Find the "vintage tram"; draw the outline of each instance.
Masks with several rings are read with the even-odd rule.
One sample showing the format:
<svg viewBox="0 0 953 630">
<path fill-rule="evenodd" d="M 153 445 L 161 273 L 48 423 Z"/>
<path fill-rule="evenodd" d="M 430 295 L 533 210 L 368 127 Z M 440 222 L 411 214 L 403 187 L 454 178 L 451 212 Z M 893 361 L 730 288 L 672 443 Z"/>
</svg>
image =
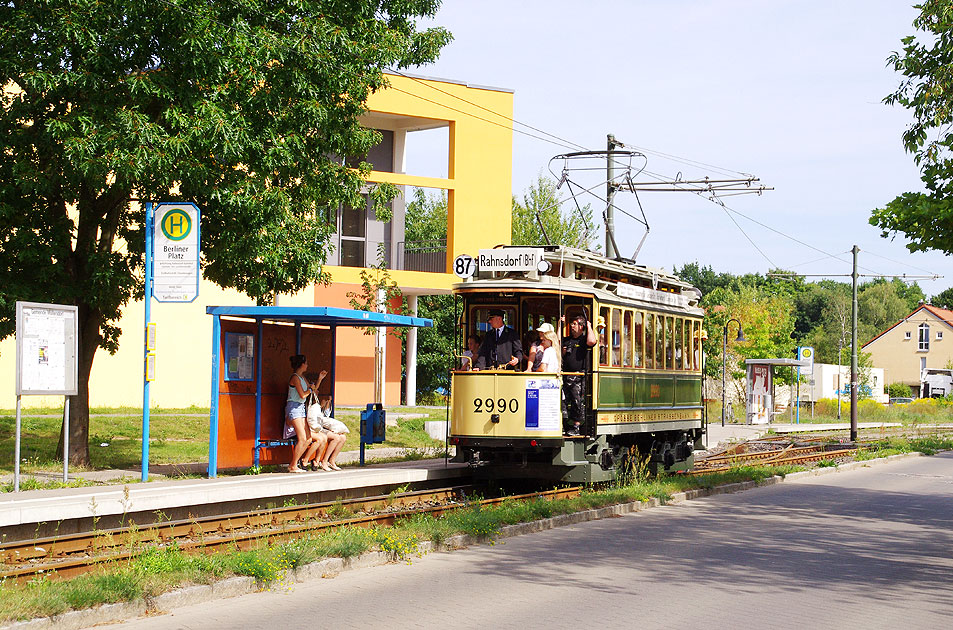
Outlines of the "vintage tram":
<svg viewBox="0 0 953 630">
<path fill-rule="evenodd" d="M 522 335 L 548 321 L 564 337 L 570 334 L 568 323 L 580 313 L 592 322 L 597 337 L 583 373 L 585 418 L 579 436 L 565 434 L 563 422 L 563 380 L 568 373 L 529 372 L 512 369 L 453 370 L 449 442 L 456 447 L 456 460 L 467 462 L 488 476 L 586 482 L 608 481 L 634 463 L 636 454 L 654 474 L 691 468 L 694 448 L 700 448 L 705 429 L 702 394 L 702 314 L 699 290 L 664 271 L 564 246 L 548 246 L 541 248 L 502 247 L 493 250 L 494 264 L 482 264 L 476 274 L 453 286 L 457 311 L 457 348 L 463 348 L 468 334 L 486 335 L 489 311 L 505 313 L 505 323 Z"/>
</svg>

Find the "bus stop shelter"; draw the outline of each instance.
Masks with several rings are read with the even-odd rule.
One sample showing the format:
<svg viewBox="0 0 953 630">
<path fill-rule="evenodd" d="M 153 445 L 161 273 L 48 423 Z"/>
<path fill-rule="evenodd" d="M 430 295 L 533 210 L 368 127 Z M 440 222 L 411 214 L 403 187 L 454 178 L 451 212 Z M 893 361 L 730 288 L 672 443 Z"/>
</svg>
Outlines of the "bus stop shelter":
<svg viewBox="0 0 953 630">
<path fill-rule="evenodd" d="M 766 358 L 762 359 L 746 359 L 746 389 L 747 393 L 746 416 L 746 424 L 767 424 L 772 421 L 774 414 L 775 389 L 774 368 L 778 366 L 788 366 L 794 368 L 808 365 L 808 363 L 788 358 Z"/>
<path fill-rule="evenodd" d="M 321 386 L 320 394 L 333 397 L 336 378 L 337 332 L 338 327 L 433 327 L 430 319 L 333 307 L 230 306 L 207 307 L 207 313 L 212 316 L 212 354 L 209 461 L 208 476 L 214 478 L 219 470 L 263 464 L 287 463 L 290 456 L 290 441 L 281 438 L 290 372 L 289 356 L 304 353 L 309 360 L 309 374 L 327 370 L 328 374 Z"/>
</svg>

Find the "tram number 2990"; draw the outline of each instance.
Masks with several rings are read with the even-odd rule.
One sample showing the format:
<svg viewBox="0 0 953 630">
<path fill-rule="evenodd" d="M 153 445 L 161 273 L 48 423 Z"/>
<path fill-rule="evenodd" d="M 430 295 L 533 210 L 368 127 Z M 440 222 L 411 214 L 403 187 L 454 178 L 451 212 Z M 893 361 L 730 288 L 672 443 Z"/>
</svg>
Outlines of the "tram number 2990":
<svg viewBox="0 0 953 630">
<path fill-rule="evenodd" d="M 497 399 L 491 398 L 476 398 L 473 400 L 474 408 L 474 413 L 501 413 L 508 412 L 516 414 L 519 410 L 519 400 L 515 398 L 506 399 L 501 397 Z"/>
</svg>

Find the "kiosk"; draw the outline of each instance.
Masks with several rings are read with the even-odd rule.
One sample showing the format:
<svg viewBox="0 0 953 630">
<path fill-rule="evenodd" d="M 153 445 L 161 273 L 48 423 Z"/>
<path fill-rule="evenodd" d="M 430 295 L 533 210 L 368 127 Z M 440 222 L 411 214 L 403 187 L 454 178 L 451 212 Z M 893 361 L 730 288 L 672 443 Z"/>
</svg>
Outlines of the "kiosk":
<svg viewBox="0 0 953 630">
<path fill-rule="evenodd" d="M 209 455 L 208 476 L 214 478 L 219 470 L 265 464 L 286 463 L 290 456 L 291 440 L 281 439 L 290 370 L 288 359 L 292 354 L 306 354 L 314 370 L 327 369 L 328 375 L 322 384 L 322 394 L 331 395 L 333 404 L 337 348 L 337 327 L 433 327 L 430 319 L 333 307 L 213 306 L 206 309 L 212 317 L 212 360 Z"/>
</svg>

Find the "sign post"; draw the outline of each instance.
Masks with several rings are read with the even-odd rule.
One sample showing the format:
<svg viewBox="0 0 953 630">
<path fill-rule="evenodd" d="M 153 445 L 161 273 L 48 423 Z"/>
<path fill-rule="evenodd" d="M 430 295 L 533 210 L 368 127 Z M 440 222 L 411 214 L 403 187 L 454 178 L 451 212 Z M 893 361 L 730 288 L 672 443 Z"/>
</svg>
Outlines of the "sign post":
<svg viewBox="0 0 953 630">
<path fill-rule="evenodd" d="M 19 491 L 19 476 L 21 429 L 21 395 L 77 395 L 78 371 L 78 307 L 53 304 L 45 304 L 17 301 L 16 307 L 16 416 L 14 462 L 14 491 Z M 64 469 L 64 482 L 68 481 L 69 441 L 69 398 L 64 403 L 64 442 L 63 447 Z"/>
<path fill-rule="evenodd" d="M 153 297 L 160 302 L 192 302 L 197 298 L 200 268 L 200 211 L 197 205 L 189 202 L 179 203 L 146 203 L 145 284 L 145 309 L 143 383 L 143 405 L 141 467 L 141 481 L 148 481 L 149 446 L 150 382 L 155 379 L 156 365 L 156 325 L 151 321 L 151 301 Z"/>
<path fill-rule="evenodd" d="M 798 366 L 797 374 L 798 378 L 797 389 L 798 393 L 797 402 L 797 407 L 796 424 L 799 424 L 800 410 L 799 388 L 801 376 L 810 376 L 813 382 L 814 352 L 813 347 L 797 347 L 797 360 L 802 363 Z M 812 384 L 812 403 L 813 405 L 814 392 Z"/>
</svg>

